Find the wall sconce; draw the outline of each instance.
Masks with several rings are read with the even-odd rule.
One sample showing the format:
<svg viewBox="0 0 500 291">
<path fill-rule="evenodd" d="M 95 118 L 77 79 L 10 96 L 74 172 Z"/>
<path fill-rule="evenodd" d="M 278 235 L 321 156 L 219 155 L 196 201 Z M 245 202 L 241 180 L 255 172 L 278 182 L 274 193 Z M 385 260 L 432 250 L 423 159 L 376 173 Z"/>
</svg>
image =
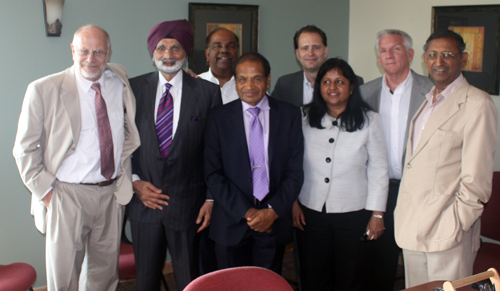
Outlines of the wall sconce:
<svg viewBox="0 0 500 291">
<path fill-rule="evenodd" d="M 46 36 L 55 36 L 59 37 L 61 35 L 62 25 L 62 13 L 65 0 L 43 0 Z"/>
</svg>

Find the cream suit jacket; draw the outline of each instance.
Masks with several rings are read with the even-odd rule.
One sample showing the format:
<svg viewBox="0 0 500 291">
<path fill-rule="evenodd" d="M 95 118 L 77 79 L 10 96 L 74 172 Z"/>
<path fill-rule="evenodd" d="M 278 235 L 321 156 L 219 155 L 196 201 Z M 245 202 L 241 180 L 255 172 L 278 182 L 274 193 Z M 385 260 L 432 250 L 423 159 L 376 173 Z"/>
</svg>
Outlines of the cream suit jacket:
<svg viewBox="0 0 500 291">
<path fill-rule="evenodd" d="M 422 252 L 432 252 L 450 249 L 461 241 L 464 232 L 472 231 L 474 237 L 473 252 L 479 248 L 480 225 L 479 220 L 483 210 L 483 203 L 487 202 L 490 196 L 496 144 L 497 110 L 489 94 L 471 86 L 465 79 L 432 115 L 425 127 L 418 145 L 412 154 L 412 138 L 415 119 L 420 113 L 427 102 L 425 101 L 413 118 L 407 148 L 405 166 L 394 216 L 396 242 L 403 249 Z"/>
<path fill-rule="evenodd" d="M 42 197 L 56 179 L 56 174 L 62 162 L 73 153 L 78 142 L 81 129 L 81 112 L 78 91 L 75 76 L 75 67 L 73 66 L 64 71 L 42 78 L 33 82 L 28 86 L 22 106 L 13 153 L 23 182 L 32 194 L 31 214 L 34 215 L 36 226 L 40 232 L 45 233 L 46 224 L 45 217 L 46 209 L 41 200 Z M 121 162 L 121 170 L 117 177 L 115 197 L 117 203 L 124 205 L 129 202 L 133 194 L 132 185 L 130 156 L 140 144 L 138 131 L 134 122 L 135 114 L 135 98 L 129 84 L 127 71 L 123 66 L 116 64 L 107 64 L 107 68 L 115 73 L 123 84 L 123 100 L 125 112 L 124 124 L 125 128 L 125 138 Z"/>
</svg>

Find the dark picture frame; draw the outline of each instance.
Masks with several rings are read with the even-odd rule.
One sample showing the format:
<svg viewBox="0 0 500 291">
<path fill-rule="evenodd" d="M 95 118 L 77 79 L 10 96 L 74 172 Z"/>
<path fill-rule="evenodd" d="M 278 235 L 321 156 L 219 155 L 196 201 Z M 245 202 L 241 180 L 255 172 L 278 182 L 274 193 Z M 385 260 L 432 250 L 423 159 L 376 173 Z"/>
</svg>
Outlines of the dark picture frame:
<svg viewBox="0 0 500 291">
<path fill-rule="evenodd" d="M 194 34 L 194 46 L 190 54 L 189 61 L 189 68 L 198 74 L 207 71 L 209 67 L 206 61 L 205 52 L 205 41 L 207 34 L 207 27 L 230 25 L 239 28 L 238 32 L 240 39 L 240 54 L 252 51 L 258 51 L 258 38 L 259 6 L 255 5 L 220 4 L 208 3 L 195 3 L 189 2 L 189 18 Z"/>
<path fill-rule="evenodd" d="M 467 45 L 466 50 L 469 54 L 468 68 L 463 70 L 463 74 L 469 83 L 493 95 L 499 95 L 500 73 L 499 75 L 500 65 L 500 5 L 469 5 L 467 6 L 441 6 L 432 8 L 432 32 L 438 30 L 449 29 L 453 30 L 462 35 Z"/>
</svg>

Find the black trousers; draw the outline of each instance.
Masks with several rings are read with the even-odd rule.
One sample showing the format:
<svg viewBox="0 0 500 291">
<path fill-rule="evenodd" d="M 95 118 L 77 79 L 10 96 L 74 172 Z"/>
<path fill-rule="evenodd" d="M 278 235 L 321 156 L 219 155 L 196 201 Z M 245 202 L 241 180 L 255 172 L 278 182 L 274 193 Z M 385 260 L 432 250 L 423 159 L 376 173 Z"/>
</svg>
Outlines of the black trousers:
<svg viewBox="0 0 500 291">
<path fill-rule="evenodd" d="M 335 213 L 327 214 L 324 207 L 322 212 L 318 212 L 301 205 L 305 218 L 304 231 L 296 230 L 300 263 L 301 291 L 331 290 L 348 291 L 355 290 L 366 290 L 366 267 L 363 262 L 365 255 L 363 246 L 364 242 L 360 239 L 364 233 L 371 215 L 371 211 L 363 210 L 345 213 Z"/>
<path fill-rule="evenodd" d="M 199 275 L 199 237 L 196 232 L 199 226 L 195 225 L 186 231 L 176 231 L 166 228 L 163 223 L 147 223 L 130 220 L 131 224 L 132 235 L 137 277 L 136 286 L 138 291 L 160 291 L 162 271 L 166 257 L 167 246 L 170 251 L 177 289 L 182 290 L 193 280 Z"/>
<path fill-rule="evenodd" d="M 370 266 L 371 271 L 369 273 L 370 279 L 372 283 L 370 290 L 381 291 L 390 291 L 394 290 L 394 285 L 396 278 L 399 255 L 401 250 L 397 245 L 395 241 L 394 230 L 394 211 L 397 201 L 398 191 L 399 193 L 400 180 L 391 180 L 389 186 L 389 191 L 386 212 L 384 216 L 384 221 L 385 229 L 383 234 L 378 240 L 370 242 L 366 245 L 371 249 L 367 251 L 373 255 L 368 258 L 372 260 L 367 262 Z"/>
<path fill-rule="evenodd" d="M 283 258 L 284 254 L 285 246 L 278 242 L 273 232 L 269 233 L 260 233 L 253 231 L 250 235 L 244 238 L 241 242 L 234 246 L 225 246 L 219 243 L 215 242 L 215 252 L 219 269 L 246 266 L 254 266 L 266 268 L 275 272 L 281 275 Z"/>
</svg>

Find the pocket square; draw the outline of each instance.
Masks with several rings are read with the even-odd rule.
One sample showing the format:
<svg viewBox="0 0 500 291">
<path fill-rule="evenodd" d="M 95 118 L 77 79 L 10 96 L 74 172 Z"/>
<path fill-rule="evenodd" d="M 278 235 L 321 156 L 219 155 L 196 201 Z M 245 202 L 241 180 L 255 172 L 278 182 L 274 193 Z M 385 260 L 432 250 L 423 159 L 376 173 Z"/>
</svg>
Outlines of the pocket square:
<svg viewBox="0 0 500 291">
<path fill-rule="evenodd" d="M 191 120 L 192 122 L 195 121 L 199 121 L 200 119 L 201 118 L 197 116 L 195 117 Z"/>
</svg>

